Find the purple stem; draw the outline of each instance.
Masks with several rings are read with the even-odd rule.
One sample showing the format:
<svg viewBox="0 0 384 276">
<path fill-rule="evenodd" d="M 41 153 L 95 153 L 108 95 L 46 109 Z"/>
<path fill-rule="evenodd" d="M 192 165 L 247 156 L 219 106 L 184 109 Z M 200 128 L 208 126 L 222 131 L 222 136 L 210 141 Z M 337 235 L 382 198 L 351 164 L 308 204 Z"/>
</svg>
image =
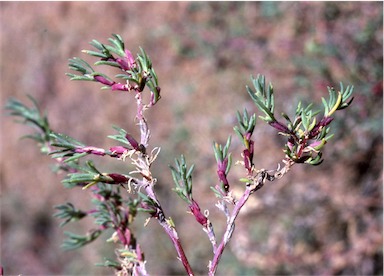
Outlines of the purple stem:
<svg viewBox="0 0 384 276">
<path fill-rule="evenodd" d="M 167 233 L 171 240 L 184 267 L 188 274 L 189 275 L 194 275 L 194 274 L 190 265 L 187 259 L 180 241 L 177 233 L 176 229 L 169 224 L 166 220 L 162 221 L 159 220 L 160 225 L 164 228 L 165 232 Z"/>
<path fill-rule="evenodd" d="M 163 211 L 159 208 L 158 212 L 163 216 L 157 215 L 156 218 L 159 223 L 164 229 L 167 234 L 171 240 L 184 267 L 188 274 L 189 275 L 194 275 L 194 274 L 185 254 L 180 241 L 176 230 L 165 218 Z M 147 123 L 143 114 L 145 108 L 142 99 L 142 94 L 138 89 L 136 95 L 137 113 L 136 117 L 139 122 L 140 131 L 141 135 L 140 143 L 147 148 L 150 136 L 150 131 L 148 127 Z M 150 198 L 156 202 L 158 206 L 161 206 L 160 202 L 159 202 L 153 189 L 153 183 L 146 183 L 145 188 L 147 194 Z"/>
<path fill-rule="evenodd" d="M 157 211 L 162 213 L 162 216 L 157 215 L 156 218 L 161 226 L 163 227 L 167 235 L 168 235 L 172 242 L 177 252 L 179 258 L 184 266 L 186 271 L 187 271 L 188 275 L 194 275 L 194 274 L 186 256 L 183 249 L 176 230 L 167 220 L 163 219 L 161 219 L 165 217 L 163 212 L 161 208 Z M 153 186 L 150 184 L 148 184 L 145 189 L 148 196 L 155 201 L 158 205 L 159 206 L 161 206 L 153 190 Z"/>
<path fill-rule="evenodd" d="M 223 252 L 227 244 L 230 240 L 234 230 L 235 226 L 235 221 L 241 209 L 244 205 L 248 199 L 250 195 L 254 192 L 254 189 L 247 187 L 247 188 L 242 196 L 236 203 L 229 220 L 227 224 L 227 227 L 222 239 L 222 240 L 214 253 L 214 256 L 209 268 L 209 275 L 211 276 L 215 275 L 216 270 Z"/>
</svg>

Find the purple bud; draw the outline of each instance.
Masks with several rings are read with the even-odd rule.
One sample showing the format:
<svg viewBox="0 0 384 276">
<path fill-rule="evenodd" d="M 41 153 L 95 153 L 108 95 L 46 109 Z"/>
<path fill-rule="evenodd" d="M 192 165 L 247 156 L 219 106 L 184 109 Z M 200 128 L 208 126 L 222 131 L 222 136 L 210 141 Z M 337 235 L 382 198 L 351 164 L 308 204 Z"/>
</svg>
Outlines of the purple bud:
<svg viewBox="0 0 384 276">
<path fill-rule="evenodd" d="M 123 70 L 128 71 L 126 70 L 130 70 L 130 67 L 127 61 L 126 60 L 126 59 L 117 58 L 116 61 L 120 66 Z"/>
<path fill-rule="evenodd" d="M 127 91 L 129 90 L 127 86 L 128 85 L 125 85 L 121 83 L 115 83 L 111 86 L 112 90 L 113 91 L 118 90 L 123 91 Z"/>
<path fill-rule="evenodd" d="M 225 191 L 227 192 L 229 188 L 229 183 L 227 179 L 227 177 L 225 173 L 225 169 L 224 171 L 220 170 L 218 170 L 217 173 L 218 177 L 222 184 Z"/>
<path fill-rule="evenodd" d="M 228 183 L 227 182 L 226 176 L 224 171 L 218 170 L 217 173 L 220 180 L 221 181 L 224 183 Z"/>
<path fill-rule="evenodd" d="M 109 150 L 114 154 L 121 155 L 127 151 L 128 149 L 122 146 L 113 146 L 115 147 L 111 147 Z"/>
<path fill-rule="evenodd" d="M 125 138 L 126 138 L 133 148 L 133 149 L 138 150 L 139 150 L 139 146 L 138 142 L 134 139 L 132 135 L 128 134 L 126 134 Z"/>
<path fill-rule="evenodd" d="M 189 206 L 189 207 L 195 218 L 197 222 L 204 226 L 205 227 L 207 227 L 208 221 L 208 220 L 204 214 L 202 214 L 201 210 L 197 202 L 192 199 L 192 203 Z"/>
<path fill-rule="evenodd" d="M 320 120 L 320 125 L 322 126 L 326 126 L 332 122 L 334 118 L 330 117 L 323 117 L 321 121 Z"/>
<path fill-rule="evenodd" d="M 309 137 L 310 139 L 315 137 L 320 133 L 323 128 L 324 127 L 328 125 L 332 122 L 334 118 L 330 117 L 323 117 L 315 126 L 311 131 L 309 135 Z"/>
<path fill-rule="evenodd" d="M 126 244 L 123 245 L 130 245 L 131 241 L 131 236 L 132 238 L 131 232 L 129 228 L 126 228 L 125 231 L 124 235 L 125 237 Z"/>
<path fill-rule="evenodd" d="M 244 164 L 245 168 L 249 171 L 251 170 L 251 154 L 249 150 L 247 149 L 246 148 L 243 152 L 244 160 Z"/>
<path fill-rule="evenodd" d="M 249 147 L 250 157 L 251 161 L 253 159 L 254 147 L 254 141 L 252 140 L 249 141 Z"/>
<path fill-rule="evenodd" d="M 99 82 L 105 85 L 111 86 L 116 83 L 107 79 L 103 76 L 99 75 L 95 75 L 97 76 L 94 76 L 94 79 Z"/>
<path fill-rule="evenodd" d="M 247 132 L 244 137 L 245 139 L 249 141 L 251 137 L 252 133 L 248 132 Z"/>
<path fill-rule="evenodd" d="M 228 158 L 226 158 L 222 161 L 219 161 L 217 164 L 218 171 L 222 171 L 225 172 L 226 170 L 226 169 L 228 162 Z"/>
<path fill-rule="evenodd" d="M 121 229 L 117 229 L 116 232 L 118 237 L 122 244 L 127 245 L 127 241 L 126 241 L 125 237 L 122 232 Z"/>
<path fill-rule="evenodd" d="M 293 149 L 294 143 L 293 145 L 292 141 L 287 141 L 287 143 L 286 144 L 290 151 L 294 150 Z"/>
<path fill-rule="evenodd" d="M 128 63 L 129 68 L 135 67 L 136 66 L 136 62 L 131 52 L 127 49 L 125 51 L 127 63 Z"/>
<path fill-rule="evenodd" d="M 323 140 L 317 141 L 312 142 L 309 146 L 309 147 L 314 149 L 317 150 L 321 150 L 323 147 L 327 142 L 324 138 Z"/>
<path fill-rule="evenodd" d="M 111 182 L 107 182 L 110 184 L 115 184 L 126 183 L 129 179 L 123 175 L 115 173 L 109 173 L 111 174 L 107 174 L 107 176 L 112 178 L 114 180 Z"/>
<path fill-rule="evenodd" d="M 268 124 L 273 127 L 279 131 L 285 133 L 290 133 L 289 129 L 283 124 L 277 121 L 273 121 Z"/>
</svg>

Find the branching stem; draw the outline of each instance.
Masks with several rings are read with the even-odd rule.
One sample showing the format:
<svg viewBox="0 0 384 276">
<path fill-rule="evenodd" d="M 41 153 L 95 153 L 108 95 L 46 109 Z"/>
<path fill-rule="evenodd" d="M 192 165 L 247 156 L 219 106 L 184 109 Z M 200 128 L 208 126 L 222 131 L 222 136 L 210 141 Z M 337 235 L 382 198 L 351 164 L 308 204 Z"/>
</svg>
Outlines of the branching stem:
<svg viewBox="0 0 384 276">
<path fill-rule="evenodd" d="M 229 219 L 227 225 L 226 230 L 220 243 L 215 252 L 214 251 L 214 256 L 212 261 L 209 266 L 209 276 L 211 276 L 215 275 L 220 259 L 227 244 L 230 240 L 232 235 L 235 228 L 235 221 L 241 209 L 247 201 L 250 196 L 254 191 L 255 190 L 247 186 L 247 188 L 241 198 L 237 201 Z"/>
</svg>

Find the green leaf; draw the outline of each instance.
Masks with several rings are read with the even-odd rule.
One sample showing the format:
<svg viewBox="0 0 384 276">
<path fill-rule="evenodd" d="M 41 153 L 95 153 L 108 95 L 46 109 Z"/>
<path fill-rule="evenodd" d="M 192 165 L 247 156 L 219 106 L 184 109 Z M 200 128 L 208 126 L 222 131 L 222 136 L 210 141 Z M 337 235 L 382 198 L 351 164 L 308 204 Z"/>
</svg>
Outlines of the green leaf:
<svg viewBox="0 0 384 276">
<path fill-rule="evenodd" d="M 116 54 L 121 57 L 124 57 L 125 55 L 124 51 L 122 51 L 119 47 L 115 47 L 108 45 L 104 45 L 107 50 L 111 52 Z"/>
<path fill-rule="evenodd" d="M 31 95 L 26 95 L 33 104 L 33 107 L 29 107 L 25 105 L 19 101 L 13 98 L 9 99 L 4 108 L 8 111 L 8 115 L 13 116 L 17 118 L 21 118 L 23 120 L 18 122 L 29 125 L 38 129 L 40 133 L 25 136 L 26 138 L 30 138 L 35 140 L 41 143 L 41 146 L 44 146 L 44 142 L 49 143 L 50 139 L 49 135 L 51 131 L 47 116 L 47 115 L 42 112 L 39 107 L 35 99 Z"/>
<path fill-rule="evenodd" d="M 74 207 L 75 206 L 71 203 L 66 203 L 67 204 L 53 206 L 55 209 L 59 211 L 52 216 L 65 220 L 64 221 L 60 223 L 60 227 L 62 227 L 68 223 L 70 222 L 77 221 L 83 218 L 88 214 Z"/>
<path fill-rule="evenodd" d="M 88 155 L 88 153 L 75 153 L 72 157 L 66 158 L 64 162 L 66 163 L 75 161 L 79 159 Z M 55 156 L 54 158 L 56 158 Z"/>
<path fill-rule="evenodd" d="M 77 235 L 73 233 L 65 231 L 64 234 L 69 238 L 67 239 L 66 239 L 62 245 L 62 248 L 67 251 L 68 250 L 73 250 L 79 248 L 88 244 L 95 240 L 99 237 L 102 232 L 101 230 L 95 230 L 84 236 L 80 235 Z"/>
<path fill-rule="evenodd" d="M 84 147 L 85 145 L 77 140 L 67 135 L 59 133 L 53 132 L 52 133 L 51 131 L 50 136 L 54 142 L 53 141 L 52 146 L 61 147 L 67 149 L 74 149 L 80 147 Z"/>
<path fill-rule="evenodd" d="M 115 135 L 111 135 L 107 136 L 107 137 L 120 142 L 127 145 L 131 147 L 131 145 L 127 139 L 126 137 L 127 133 L 125 130 L 119 127 L 114 125 L 115 126 L 112 126 L 115 130 L 119 132 L 119 134 Z"/>
<path fill-rule="evenodd" d="M 226 157 L 228 155 L 228 151 L 231 143 L 231 136 L 229 136 L 227 140 L 226 145 L 224 147 L 222 153 L 223 151 L 223 157 Z"/>
<path fill-rule="evenodd" d="M 265 104 L 264 102 L 265 100 L 264 95 L 260 93 L 255 93 L 252 89 L 247 86 L 246 87 L 247 91 L 260 111 L 261 111 L 267 116 L 263 117 L 259 116 L 261 119 L 269 123 L 270 122 L 275 121 L 275 119 L 273 113 L 271 112 L 272 108 L 268 108 Z"/>
<path fill-rule="evenodd" d="M 90 50 L 84 50 L 81 52 L 83 52 L 89 55 L 97 57 L 106 59 L 109 58 L 109 54 L 108 56 L 107 54 L 94 51 Z"/>
<path fill-rule="evenodd" d="M 107 49 L 114 52 L 120 56 L 123 57 L 125 56 L 124 48 L 125 49 L 124 43 L 120 35 L 116 34 L 112 34 L 112 36 L 116 39 L 111 38 L 107 39 L 116 47 L 112 48 L 113 47 L 109 48 L 111 46 L 107 46 Z"/>
<path fill-rule="evenodd" d="M 66 73 L 66 75 L 70 77 L 70 80 L 87 81 L 95 81 L 93 77 L 89 75 L 87 75 L 81 76 L 69 73 Z"/>
<path fill-rule="evenodd" d="M 232 165 L 232 156 L 230 153 L 228 156 L 228 161 L 225 173 L 228 174 Z"/>
<path fill-rule="evenodd" d="M 192 177 L 192 173 L 195 167 L 195 165 L 193 164 L 188 171 L 186 175 L 186 178 L 188 178 Z"/>
<path fill-rule="evenodd" d="M 180 160 L 176 159 L 175 160 L 175 167 L 171 166 L 169 166 L 171 170 L 172 175 L 176 188 L 173 189 L 182 199 L 188 203 L 190 203 L 190 201 L 192 197 L 192 174 L 195 166 L 193 164 L 188 170 L 188 167 L 186 163 L 185 158 L 182 154 Z"/>
<path fill-rule="evenodd" d="M 119 271 L 120 269 L 121 271 L 121 264 L 119 262 L 109 259 L 105 259 L 104 263 L 98 263 L 94 264 L 97 266 L 108 267 L 113 268 Z"/>
<path fill-rule="evenodd" d="M 315 166 L 320 165 L 323 161 L 322 157 L 322 153 L 320 152 L 315 156 L 317 157 L 313 158 L 312 157 L 305 161 L 305 163 L 311 164 L 311 165 Z"/>
<path fill-rule="evenodd" d="M 97 66 L 102 65 L 104 65 L 111 66 L 119 68 L 122 67 L 116 62 L 112 61 L 108 61 L 100 60 L 102 61 L 98 61 L 93 64 Z"/>
<path fill-rule="evenodd" d="M 213 147 L 216 161 L 219 162 L 219 161 L 221 162 L 223 161 L 223 157 L 221 145 L 217 144 L 219 143 L 213 142 Z"/>
<path fill-rule="evenodd" d="M 103 44 L 98 41 L 94 39 L 89 43 L 91 45 L 100 51 L 103 51 L 104 49 Z"/>
<path fill-rule="evenodd" d="M 93 69 L 85 60 L 75 57 L 71 59 L 69 59 L 69 68 L 72 70 L 77 71 L 83 74 L 83 75 L 90 74 L 95 71 Z"/>
<path fill-rule="evenodd" d="M 222 199 L 223 197 L 222 193 L 215 188 L 211 186 L 210 188 L 214 193 L 217 198 Z"/>
</svg>

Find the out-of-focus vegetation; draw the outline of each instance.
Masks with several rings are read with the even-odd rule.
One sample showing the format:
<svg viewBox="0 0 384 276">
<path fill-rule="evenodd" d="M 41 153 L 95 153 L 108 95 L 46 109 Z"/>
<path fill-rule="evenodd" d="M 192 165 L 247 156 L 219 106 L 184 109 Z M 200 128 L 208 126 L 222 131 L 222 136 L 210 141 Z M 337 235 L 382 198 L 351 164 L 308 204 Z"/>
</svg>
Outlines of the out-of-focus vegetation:
<svg viewBox="0 0 384 276">
<path fill-rule="evenodd" d="M 181 238 L 196 273 L 204 273 L 211 246 L 192 216 L 185 220 L 185 207 L 181 201 L 175 207 L 176 195 L 171 193 L 172 179 L 167 165 L 183 152 L 196 165 L 194 182 L 204 209 L 209 208 L 212 222 L 218 230 L 222 216 L 212 207 L 213 195 L 209 188 L 216 183 L 214 156 L 212 150 L 212 140 L 224 142 L 236 120 L 236 111 L 246 107 L 251 113 L 256 111 L 245 90 L 251 74 L 261 73 L 274 83 L 277 109 L 292 114 L 296 100 L 315 101 L 327 95 L 326 85 L 337 87 L 339 81 L 355 85 L 355 99 L 350 109 L 336 119 L 339 129 L 324 155 L 325 162 L 319 167 L 295 166 L 282 181 L 267 185 L 255 194 L 247 209 L 241 214 L 230 248 L 224 255 L 217 274 L 310 274 L 375 275 L 383 273 L 382 262 L 382 171 L 383 21 L 383 2 L 180 2 L 150 3 L 125 2 L 59 2 L 49 3 L 1 2 L 1 94 L 3 102 L 11 96 L 21 99 L 26 93 L 33 95 L 48 112 L 53 128 L 94 146 L 107 147 L 111 142 L 104 138 L 111 132 L 110 124 L 120 125 L 129 130 L 130 120 L 135 111 L 128 109 L 130 98 L 124 93 L 106 93 L 98 90 L 97 85 L 70 82 L 65 76 L 68 58 L 89 47 L 87 43 L 95 38 L 109 37 L 111 33 L 120 33 L 133 51 L 143 46 L 156 65 L 162 89 L 162 100 L 149 114 L 153 143 L 162 148 L 159 165 L 155 168 L 159 182 L 158 188 L 166 212 L 171 215 L 182 234 Z M 101 275 L 108 272 L 93 266 L 103 255 L 114 254 L 102 241 L 76 252 L 63 252 L 58 248 L 64 237 L 58 221 L 53 218 L 53 205 L 67 201 L 83 203 L 86 192 L 64 190 L 60 183 L 60 176 L 55 176 L 48 167 L 52 160 L 39 154 L 32 142 L 18 140 L 27 130 L 2 116 L 1 193 L 1 261 L 6 274 L 66 274 L 75 275 L 86 274 Z M 183 268 L 176 259 L 172 246 L 155 223 L 150 223 L 138 237 L 146 254 L 149 272 L 158 275 L 183 273 Z M 272 129 L 258 121 L 255 132 L 255 166 L 274 169 L 283 154 L 279 149 L 283 143 Z M 235 184 L 240 174 L 234 169 L 230 181 Z M 233 137 L 233 153 L 241 144 Z M 116 161 L 115 169 L 124 171 L 124 167 Z M 79 117 L 88 124 L 78 124 Z"/>
</svg>

